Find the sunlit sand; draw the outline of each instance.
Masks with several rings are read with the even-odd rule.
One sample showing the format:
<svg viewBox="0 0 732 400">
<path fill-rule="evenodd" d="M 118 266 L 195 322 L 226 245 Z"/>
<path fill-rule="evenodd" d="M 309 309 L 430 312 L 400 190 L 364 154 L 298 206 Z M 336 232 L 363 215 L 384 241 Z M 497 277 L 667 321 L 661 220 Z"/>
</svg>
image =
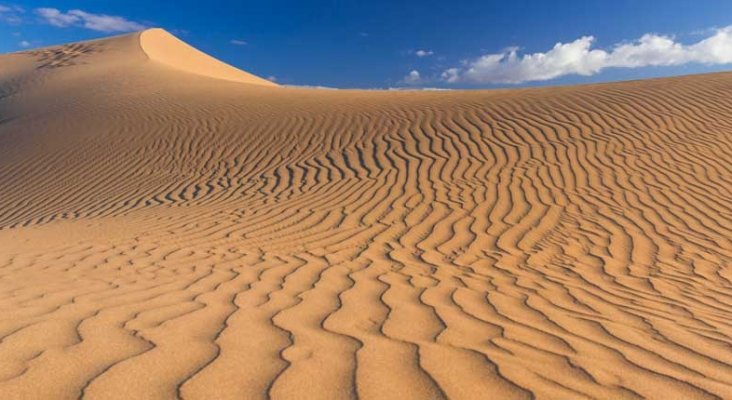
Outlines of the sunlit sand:
<svg viewBox="0 0 732 400">
<path fill-rule="evenodd" d="M 693 399 L 732 398 L 732 76 L 726 73 L 597 85 L 529 89 L 451 92 L 324 90 L 282 87 L 201 54 L 160 29 L 123 36 L 0 56 L 0 399 L 252 399 L 269 397 L 279 399 L 573 399 Z"/>
</svg>

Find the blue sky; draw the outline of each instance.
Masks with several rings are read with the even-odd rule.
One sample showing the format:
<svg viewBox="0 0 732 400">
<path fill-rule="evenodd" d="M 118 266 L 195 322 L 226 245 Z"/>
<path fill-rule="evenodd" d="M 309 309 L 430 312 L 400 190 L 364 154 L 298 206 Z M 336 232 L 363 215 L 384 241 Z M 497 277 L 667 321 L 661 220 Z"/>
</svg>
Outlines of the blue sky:
<svg viewBox="0 0 732 400">
<path fill-rule="evenodd" d="M 508 87 L 567 84 L 632 79 L 732 69 L 732 0 L 663 1 L 601 0 L 529 1 L 415 0 L 369 1 L 325 0 L 255 1 L 161 1 L 139 0 L 111 1 L 30 1 L 0 2 L 0 53 L 106 36 L 145 27 L 163 27 L 205 52 L 248 71 L 284 84 L 356 88 L 421 87 L 461 88 Z"/>
</svg>

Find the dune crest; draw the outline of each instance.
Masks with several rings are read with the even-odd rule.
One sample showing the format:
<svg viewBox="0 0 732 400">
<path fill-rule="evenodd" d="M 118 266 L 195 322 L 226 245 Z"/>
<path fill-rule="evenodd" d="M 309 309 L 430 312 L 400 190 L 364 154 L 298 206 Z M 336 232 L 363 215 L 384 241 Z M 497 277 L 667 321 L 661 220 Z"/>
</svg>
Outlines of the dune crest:
<svg viewBox="0 0 732 400">
<path fill-rule="evenodd" d="M 0 399 L 660 399 L 732 399 L 732 166 L 732 73 L 724 73 L 588 86 L 464 92 L 325 91 L 278 87 L 194 53 L 162 30 L 52 47 L 0 57 Z"/>
<path fill-rule="evenodd" d="M 139 33 L 140 46 L 150 59 L 176 69 L 190 73 L 230 81 L 276 87 L 278 85 L 272 82 L 241 70 L 214 58 L 196 49 L 160 28 L 152 28 Z"/>
</svg>

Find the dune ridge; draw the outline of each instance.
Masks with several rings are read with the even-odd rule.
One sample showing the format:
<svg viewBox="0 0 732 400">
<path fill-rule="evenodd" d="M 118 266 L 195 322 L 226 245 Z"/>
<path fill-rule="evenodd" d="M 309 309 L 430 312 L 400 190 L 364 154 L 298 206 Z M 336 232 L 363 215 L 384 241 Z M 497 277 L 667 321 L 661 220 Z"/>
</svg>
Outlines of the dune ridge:
<svg viewBox="0 0 732 400">
<path fill-rule="evenodd" d="M 141 48 L 150 59 L 176 69 L 195 74 L 220 79 L 244 83 L 268 86 L 279 86 L 273 82 L 248 73 L 220 61 L 190 46 L 161 28 L 153 28 L 141 32 L 139 40 Z"/>
<path fill-rule="evenodd" d="M 168 398 L 561 399 L 720 399 L 732 397 L 732 167 L 732 74 L 724 73 L 598 85 L 497 91 L 441 92 L 326 91 L 241 84 L 180 68 L 147 58 L 144 33 L 0 57 L 0 351 L 0 398 Z"/>
</svg>

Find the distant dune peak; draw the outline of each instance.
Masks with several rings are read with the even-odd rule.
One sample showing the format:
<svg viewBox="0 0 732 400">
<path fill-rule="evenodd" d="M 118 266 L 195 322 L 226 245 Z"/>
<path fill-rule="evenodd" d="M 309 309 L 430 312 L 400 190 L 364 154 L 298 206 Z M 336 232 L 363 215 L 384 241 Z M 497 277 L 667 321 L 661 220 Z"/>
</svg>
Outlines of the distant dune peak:
<svg viewBox="0 0 732 400">
<path fill-rule="evenodd" d="M 220 79 L 244 83 L 276 87 L 278 85 L 270 81 L 241 70 L 212 57 L 205 53 L 198 50 L 177 38 L 162 28 L 153 28 L 140 32 L 140 45 L 149 59 L 179 70 L 199 75 Z"/>
</svg>

